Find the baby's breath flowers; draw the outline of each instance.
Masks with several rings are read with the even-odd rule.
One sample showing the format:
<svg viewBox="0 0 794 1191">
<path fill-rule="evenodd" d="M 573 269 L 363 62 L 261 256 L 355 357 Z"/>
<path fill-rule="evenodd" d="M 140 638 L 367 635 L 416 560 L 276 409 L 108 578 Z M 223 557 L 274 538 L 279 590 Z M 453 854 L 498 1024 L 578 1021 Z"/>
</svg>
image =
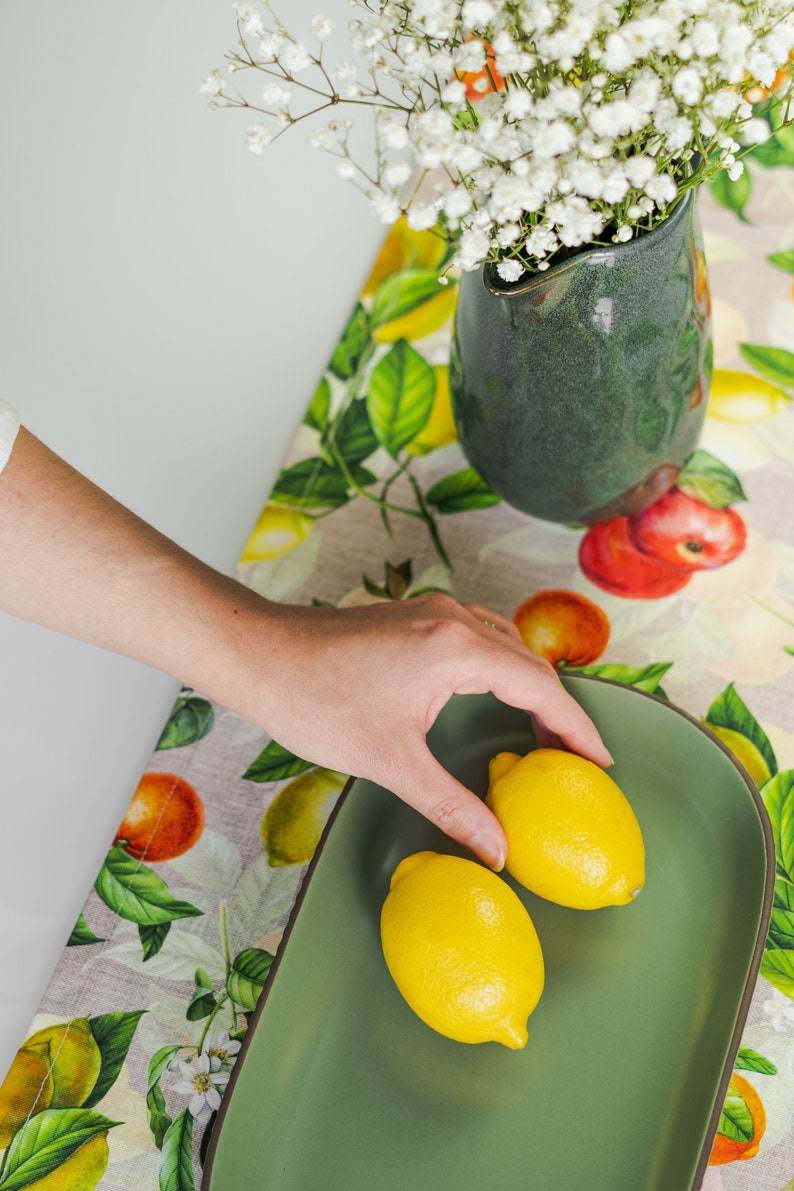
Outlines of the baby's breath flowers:
<svg viewBox="0 0 794 1191">
<path fill-rule="evenodd" d="M 258 5 L 236 4 L 239 44 L 227 56 L 227 72 L 214 71 L 201 87 L 211 107 L 243 108 L 258 114 L 247 135 L 248 148 L 256 154 L 293 125 L 314 116 L 313 144 L 337 157 L 339 173 L 365 193 L 377 218 L 390 225 L 402 214 L 415 230 L 438 226 L 456 247 L 454 263 L 466 271 L 492 261 L 507 284 L 584 245 L 627 241 L 660 223 L 686 191 L 725 169 L 734 181 L 743 171 L 742 153 L 794 119 L 791 55 L 794 44 L 794 17 L 790 0 L 388 0 L 351 0 L 347 55 L 330 66 L 325 53 L 333 22 L 319 14 L 304 41 L 289 33 L 267 0 Z M 371 117 L 374 135 L 372 161 L 362 166 L 350 149 L 355 117 Z"/>
</svg>

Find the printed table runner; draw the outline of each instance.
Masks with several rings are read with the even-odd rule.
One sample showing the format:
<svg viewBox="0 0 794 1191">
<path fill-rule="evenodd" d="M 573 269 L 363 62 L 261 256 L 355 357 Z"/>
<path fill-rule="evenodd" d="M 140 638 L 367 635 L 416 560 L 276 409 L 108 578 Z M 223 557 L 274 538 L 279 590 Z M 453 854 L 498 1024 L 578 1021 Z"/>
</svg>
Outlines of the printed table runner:
<svg viewBox="0 0 794 1191">
<path fill-rule="evenodd" d="M 447 363 L 456 281 L 438 288 L 439 240 L 398 223 L 389 235 L 312 400 L 286 463 L 239 563 L 239 580 L 275 600 L 349 606 L 439 588 L 516 616 L 529 642 L 543 612 L 546 656 L 664 695 L 717 730 L 761 787 L 772 818 L 778 856 L 777 892 L 766 951 L 704 1188 L 710 1191 L 792 1191 L 794 1187 L 794 583 L 794 465 L 794 295 L 794 150 L 779 148 L 738 184 L 700 198 L 712 297 L 703 272 L 702 302 L 712 301 L 715 374 L 702 443 L 679 480 L 696 521 L 679 528 L 686 540 L 712 541 L 711 569 L 697 570 L 673 593 L 616 538 L 602 538 L 529 518 L 502 503 L 467 465 L 455 438 L 449 403 Z M 46 1186 L 125 1191 L 198 1188 L 207 1140 L 250 1014 L 261 991 L 320 831 L 344 783 L 344 775 L 309 766 L 197 691 L 182 691 L 0 1095 L 0 1191 L 23 1188 L 51 1174 Z M 610 572 L 609 553 L 622 552 L 617 576 Z"/>
</svg>

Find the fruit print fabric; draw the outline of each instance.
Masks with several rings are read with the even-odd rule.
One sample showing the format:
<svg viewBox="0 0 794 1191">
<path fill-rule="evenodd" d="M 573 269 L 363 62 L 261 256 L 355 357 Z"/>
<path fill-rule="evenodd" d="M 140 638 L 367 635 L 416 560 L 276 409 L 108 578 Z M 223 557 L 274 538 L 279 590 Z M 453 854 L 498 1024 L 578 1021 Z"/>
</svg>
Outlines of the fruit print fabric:
<svg viewBox="0 0 794 1191">
<path fill-rule="evenodd" d="M 776 261 L 794 238 L 794 223 L 780 171 L 758 169 L 746 225 L 704 193 L 701 200 L 714 316 L 714 380 L 703 440 L 678 485 L 706 521 L 725 508 L 747 529 L 741 551 L 716 567 L 685 569 L 639 547 L 626 524 L 599 527 L 610 549 L 631 549 L 637 558 L 617 569 L 622 591 L 592 580 L 585 530 L 548 525 L 517 513 L 499 501 L 463 459 L 448 415 L 449 296 L 439 303 L 436 276 L 445 263 L 439 241 L 397 224 L 386 242 L 314 395 L 294 394 L 308 401 L 305 420 L 238 566 L 240 580 L 278 600 L 348 606 L 439 589 L 493 606 L 530 630 L 540 608 L 552 663 L 576 666 L 662 694 L 708 722 L 754 775 L 775 823 L 780 870 L 772 927 L 721 1127 L 723 1162 L 708 1169 L 705 1191 L 738 1191 L 749 1186 L 779 1191 L 794 1180 L 794 848 L 785 824 L 794 821 L 794 519 L 794 415 L 789 404 L 794 385 L 794 310 L 790 271 Z M 199 1188 L 203 1146 L 306 869 L 305 860 L 342 784 L 339 776 L 299 783 L 316 770 L 197 692 L 185 690 L 176 703 L 147 771 L 195 792 L 193 839 L 184 850 L 135 849 L 120 828 L 34 1020 L 12 1080 L 2 1091 L 18 1105 L 0 1170 L 1 1191 L 35 1129 L 48 1131 L 50 1175 L 80 1181 L 107 1191 L 156 1191 L 159 1186 Z M 66 1035 L 92 1055 L 91 1079 L 71 1083 L 51 1039 Z M 417 304 L 405 309 L 407 284 Z"/>
</svg>

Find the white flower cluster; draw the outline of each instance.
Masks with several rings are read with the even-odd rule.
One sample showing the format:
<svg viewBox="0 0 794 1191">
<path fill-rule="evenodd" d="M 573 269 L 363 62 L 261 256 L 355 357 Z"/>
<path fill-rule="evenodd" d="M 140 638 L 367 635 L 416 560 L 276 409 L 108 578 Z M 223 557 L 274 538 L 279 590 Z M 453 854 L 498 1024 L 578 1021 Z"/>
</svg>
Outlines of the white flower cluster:
<svg viewBox="0 0 794 1191">
<path fill-rule="evenodd" d="M 415 230 L 440 224 L 457 245 L 456 264 L 466 270 L 494 260 L 505 282 L 517 281 L 526 268 L 543 269 L 554 254 L 594 242 L 625 241 L 662 219 L 682 192 L 723 168 L 735 180 L 742 172 L 741 149 L 769 136 L 769 123 L 754 113 L 759 96 L 775 103 L 783 123 L 794 120 L 790 58 L 794 44 L 794 14 L 790 0 L 389 0 L 351 0 L 348 55 L 331 69 L 322 58 L 332 22 L 320 15 L 313 21 L 314 50 L 287 32 L 266 0 L 258 7 L 235 5 L 242 48 L 228 56 L 235 87 L 216 70 L 201 87 L 211 105 L 250 108 L 268 117 L 249 128 L 248 145 L 256 153 L 293 123 L 351 101 L 374 120 L 375 162 L 367 169 L 353 161 L 349 149 L 350 120 L 332 119 L 315 130 L 313 143 L 340 158 L 339 173 L 363 189 L 377 218 L 390 224 L 402 213 Z M 242 70 L 265 74 L 257 102 L 249 101 L 236 86 Z M 308 108 L 297 111 L 297 92 L 308 100 Z"/>
</svg>

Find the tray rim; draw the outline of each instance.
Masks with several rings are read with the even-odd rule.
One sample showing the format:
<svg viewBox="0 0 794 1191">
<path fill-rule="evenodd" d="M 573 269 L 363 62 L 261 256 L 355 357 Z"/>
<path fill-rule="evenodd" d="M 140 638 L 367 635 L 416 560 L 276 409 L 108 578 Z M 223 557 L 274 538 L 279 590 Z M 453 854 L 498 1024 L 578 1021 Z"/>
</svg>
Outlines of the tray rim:
<svg viewBox="0 0 794 1191">
<path fill-rule="evenodd" d="M 661 705 L 686 720 L 713 742 L 728 759 L 746 785 L 757 812 L 765 847 L 764 891 L 755 942 L 741 999 L 704 1137 L 704 1141 L 689 1191 L 698 1191 L 705 1174 L 744 1028 L 756 987 L 772 912 L 776 867 L 774 836 L 768 813 L 758 788 L 747 771 L 724 742 L 697 717 L 666 698 L 619 681 L 588 673 L 561 671 L 559 676 L 565 687 L 571 682 L 595 683 L 631 692 Z M 252 1015 L 213 1126 L 205 1157 L 202 1183 L 208 1191 L 212 1191 L 212 1177 L 218 1142 L 240 1071 L 281 966 L 296 921 L 336 820 L 356 783 L 363 779 L 349 776 L 329 816 L 289 914 L 278 951 Z"/>
</svg>

